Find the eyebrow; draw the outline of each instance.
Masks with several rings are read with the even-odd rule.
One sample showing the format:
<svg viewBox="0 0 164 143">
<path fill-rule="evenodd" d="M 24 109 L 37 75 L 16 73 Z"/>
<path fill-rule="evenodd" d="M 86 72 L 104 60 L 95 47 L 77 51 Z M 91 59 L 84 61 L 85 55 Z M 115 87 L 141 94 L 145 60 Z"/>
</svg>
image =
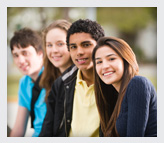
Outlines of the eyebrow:
<svg viewBox="0 0 164 143">
<path fill-rule="evenodd" d="M 77 45 L 74 43 L 70 43 L 72 44 L 68 44 L 68 46 Z"/>
<path fill-rule="evenodd" d="M 25 50 L 25 47 L 24 49 L 22 48 L 24 50 L 20 51 L 20 53 L 24 52 L 28 52 L 28 50 Z M 17 52 L 13 52 L 12 50 L 12 54 L 19 54 Z"/>
<path fill-rule="evenodd" d="M 52 43 L 50 42 L 46 42 L 46 44 L 48 43 Z"/>
<path fill-rule="evenodd" d="M 48 41 L 45 42 L 47 43 L 54 43 L 61 42 L 65 42 L 62 40 L 58 40 L 54 42 Z"/>
<path fill-rule="evenodd" d="M 87 43 L 91 43 L 91 41 L 84 41 L 79 44 L 81 45 Z M 69 46 L 74 45 L 78 45 L 76 43 L 73 43 L 69 44 Z"/>
<path fill-rule="evenodd" d="M 117 56 L 114 54 L 109 54 L 104 57 L 109 57 L 115 55 L 113 56 Z M 94 59 L 97 60 L 102 59 L 99 57 L 97 58 Z"/>
<path fill-rule="evenodd" d="M 81 44 L 90 43 L 92 42 L 90 41 L 85 41 L 81 42 Z"/>
</svg>

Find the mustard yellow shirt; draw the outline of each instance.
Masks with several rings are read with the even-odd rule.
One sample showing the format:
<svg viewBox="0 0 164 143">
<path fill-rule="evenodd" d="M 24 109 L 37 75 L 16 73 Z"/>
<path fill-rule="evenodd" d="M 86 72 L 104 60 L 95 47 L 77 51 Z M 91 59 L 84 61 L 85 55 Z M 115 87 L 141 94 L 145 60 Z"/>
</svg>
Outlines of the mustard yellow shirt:
<svg viewBox="0 0 164 143">
<path fill-rule="evenodd" d="M 86 83 L 82 78 L 80 70 L 78 70 L 74 96 L 73 109 L 72 119 L 71 128 L 69 135 L 71 137 L 98 137 L 99 135 L 99 131 L 100 121 L 98 111 L 96 105 L 94 91 L 94 86 L 93 84 L 88 87 Z"/>
</svg>

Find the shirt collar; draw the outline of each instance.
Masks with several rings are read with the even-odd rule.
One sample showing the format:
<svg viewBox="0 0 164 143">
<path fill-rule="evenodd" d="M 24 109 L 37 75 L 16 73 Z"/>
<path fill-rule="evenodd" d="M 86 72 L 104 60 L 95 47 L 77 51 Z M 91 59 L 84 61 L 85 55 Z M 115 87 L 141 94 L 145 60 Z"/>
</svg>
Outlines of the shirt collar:
<svg viewBox="0 0 164 143">
<path fill-rule="evenodd" d="M 77 83 L 85 82 L 84 81 L 84 79 L 83 81 L 81 73 L 80 68 L 77 73 Z"/>
<path fill-rule="evenodd" d="M 81 83 L 86 84 L 87 85 L 85 80 L 82 79 L 82 77 L 80 69 L 78 69 L 77 75 L 77 79 L 76 83 L 80 84 Z M 93 85 L 90 85 L 91 88 L 94 84 L 91 84 Z"/>
</svg>

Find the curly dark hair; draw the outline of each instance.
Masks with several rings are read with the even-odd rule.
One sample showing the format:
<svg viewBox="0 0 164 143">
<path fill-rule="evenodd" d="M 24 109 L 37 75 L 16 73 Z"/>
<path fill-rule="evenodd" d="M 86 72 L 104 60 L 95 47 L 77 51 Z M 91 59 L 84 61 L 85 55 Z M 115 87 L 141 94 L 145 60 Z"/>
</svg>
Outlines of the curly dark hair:
<svg viewBox="0 0 164 143">
<path fill-rule="evenodd" d="M 69 41 L 70 35 L 77 33 L 83 33 L 81 32 L 88 33 L 89 33 L 94 40 L 97 41 L 100 37 L 104 37 L 105 33 L 104 35 L 104 31 L 100 24 L 99 24 L 95 21 L 93 21 L 88 19 L 82 20 L 84 19 L 80 19 L 78 20 L 73 23 L 72 24 L 70 28 L 68 29 L 67 36 L 66 40 L 68 49 L 69 51 Z"/>
<path fill-rule="evenodd" d="M 20 48 L 25 48 L 31 45 L 32 46 L 35 48 L 36 52 L 41 51 L 42 51 L 42 41 L 41 36 L 37 32 L 32 30 L 29 28 L 25 28 L 21 29 L 17 31 L 14 32 L 14 36 L 11 38 L 10 43 L 10 48 L 12 52 L 14 46 L 18 47 L 18 48 L 22 47 Z"/>
</svg>

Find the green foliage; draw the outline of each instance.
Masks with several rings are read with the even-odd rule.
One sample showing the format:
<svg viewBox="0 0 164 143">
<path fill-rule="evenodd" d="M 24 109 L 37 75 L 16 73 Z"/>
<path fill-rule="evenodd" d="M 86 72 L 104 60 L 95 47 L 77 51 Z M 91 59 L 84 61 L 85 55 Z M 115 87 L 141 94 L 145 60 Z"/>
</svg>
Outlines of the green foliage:
<svg viewBox="0 0 164 143">
<path fill-rule="evenodd" d="M 154 13 L 157 11 L 156 8 L 142 7 L 113 7 L 107 8 L 102 7 L 104 8 L 97 8 L 97 19 L 100 23 L 105 24 L 113 25 L 118 28 L 119 31 L 122 32 L 130 33 L 134 33 L 140 29 L 146 27 L 149 22 L 155 22 L 156 20 L 157 15 Z"/>
<path fill-rule="evenodd" d="M 157 21 L 157 7 L 97 7 L 95 11 L 97 16 L 97 17 L 96 21 L 104 27 L 105 27 L 106 32 L 110 34 L 111 27 L 112 28 L 113 28 L 118 37 L 124 39 L 130 46 L 135 52 L 136 56 L 139 60 L 137 61 L 149 61 L 145 55 L 144 57 L 144 51 L 142 51 L 142 46 L 139 50 L 137 46 L 136 40 L 138 37 L 138 33 L 148 26 L 151 23 L 156 29 Z M 57 19 L 66 19 L 72 22 L 76 20 L 76 18 L 89 18 L 87 17 L 89 14 L 88 7 L 8 7 L 7 10 L 8 35 L 8 43 L 9 45 L 9 41 L 15 30 L 17 30 L 21 28 L 30 26 L 32 28 L 33 25 L 38 31 L 42 31 L 45 27 L 53 21 Z M 109 36 L 116 36 L 114 35 L 106 35 Z M 30 13 L 28 16 L 26 14 Z M 78 15 L 80 17 L 75 17 Z M 34 17 L 33 15 L 34 12 Z M 25 20 L 20 20 L 23 19 Z"/>
</svg>

